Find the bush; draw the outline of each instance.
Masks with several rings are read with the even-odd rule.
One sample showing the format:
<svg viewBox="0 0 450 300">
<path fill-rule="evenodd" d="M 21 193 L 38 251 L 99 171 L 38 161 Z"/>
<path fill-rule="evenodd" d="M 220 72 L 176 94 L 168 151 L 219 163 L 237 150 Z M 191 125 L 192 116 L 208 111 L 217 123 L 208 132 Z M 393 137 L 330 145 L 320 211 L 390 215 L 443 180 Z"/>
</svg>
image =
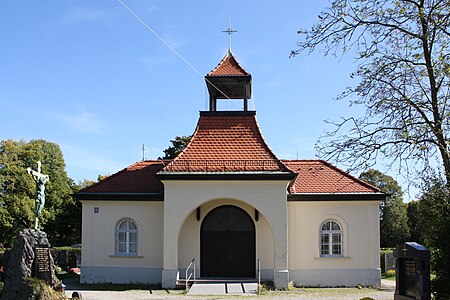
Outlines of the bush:
<svg viewBox="0 0 450 300">
<path fill-rule="evenodd" d="M 0 281 L 0 298 L 1 298 L 4 286 L 4 283 Z"/>
<path fill-rule="evenodd" d="M 385 273 L 386 277 L 395 277 L 396 275 L 396 271 L 394 270 L 389 270 Z"/>
<path fill-rule="evenodd" d="M 36 278 L 30 277 L 25 280 L 27 281 L 26 282 L 27 286 L 35 292 L 33 299 L 39 300 L 58 299 L 66 299 L 66 297 L 60 293 L 54 290 L 47 285 L 45 281 Z"/>
<path fill-rule="evenodd" d="M 260 284 L 259 286 L 258 284 L 257 295 L 263 295 L 267 294 L 268 290 L 266 285 L 264 284 Z"/>
</svg>

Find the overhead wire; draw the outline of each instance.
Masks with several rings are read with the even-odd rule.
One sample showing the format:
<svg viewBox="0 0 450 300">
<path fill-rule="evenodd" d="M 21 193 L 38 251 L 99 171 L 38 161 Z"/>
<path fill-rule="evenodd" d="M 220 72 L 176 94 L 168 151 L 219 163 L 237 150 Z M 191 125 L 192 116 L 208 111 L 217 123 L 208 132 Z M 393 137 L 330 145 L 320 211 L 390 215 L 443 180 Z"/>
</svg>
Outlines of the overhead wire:
<svg viewBox="0 0 450 300">
<path fill-rule="evenodd" d="M 227 95 L 220 89 L 209 80 L 196 68 L 175 49 L 154 30 L 143 20 L 130 8 L 121 0 L 116 0 L 131 14 L 142 24 L 149 30 L 168 48 L 176 55 L 185 63 L 195 72 L 203 78 L 224 96 L 228 99 L 230 100 L 236 105 L 241 108 L 241 106 L 235 103 L 236 101 L 232 99 Z"/>
</svg>

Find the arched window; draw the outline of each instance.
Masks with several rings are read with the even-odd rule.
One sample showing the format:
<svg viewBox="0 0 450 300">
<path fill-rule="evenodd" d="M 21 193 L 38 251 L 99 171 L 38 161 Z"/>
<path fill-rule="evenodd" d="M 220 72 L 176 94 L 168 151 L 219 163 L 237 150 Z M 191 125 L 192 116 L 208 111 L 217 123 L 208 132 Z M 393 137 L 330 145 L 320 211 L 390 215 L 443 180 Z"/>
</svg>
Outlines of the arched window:
<svg viewBox="0 0 450 300">
<path fill-rule="evenodd" d="M 117 225 L 116 230 L 116 249 L 115 251 L 117 255 L 137 255 L 138 245 L 138 229 L 135 222 L 130 219 L 125 219 L 120 221 Z"/>
<path fill-rule="evenodd" d="M 320 255 L 325 257 L 328 256 L 343 256 L 343 246 L 342 248 L 343 243 L 341 226 L 335 221 L 331 220 L 327 220 L 322 224 L 320 232 Z"/>
</svg>

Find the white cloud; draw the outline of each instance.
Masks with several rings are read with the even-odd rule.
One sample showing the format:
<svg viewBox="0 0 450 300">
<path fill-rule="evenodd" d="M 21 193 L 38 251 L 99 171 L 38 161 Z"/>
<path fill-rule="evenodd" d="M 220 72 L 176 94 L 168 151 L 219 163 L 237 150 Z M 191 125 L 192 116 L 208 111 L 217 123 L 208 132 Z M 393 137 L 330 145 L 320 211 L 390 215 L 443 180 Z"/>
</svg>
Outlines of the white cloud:
<svg viewBox="0 0 450 300">
<path fill-rule="evenodd" d="M 68 14 L 63 17 L 63 22 L 71 24 L 75 23 L 90 22 L 94 22 L 103 20 L 108 19 L 113 15 L 109 10 L 103 9 L 98 9 L 78 7 L 73 7 L 68 13 Z"/>
<path fill-rule="evenodd" d="M 84 111 L 72 114 L 69 114 L 58 112 L 51 113 L 51 115 L 68 126 L 77 131 L 87 133 L 102 133 L 104 126 L 100 119 L 97 115 Z"/>
</svg>

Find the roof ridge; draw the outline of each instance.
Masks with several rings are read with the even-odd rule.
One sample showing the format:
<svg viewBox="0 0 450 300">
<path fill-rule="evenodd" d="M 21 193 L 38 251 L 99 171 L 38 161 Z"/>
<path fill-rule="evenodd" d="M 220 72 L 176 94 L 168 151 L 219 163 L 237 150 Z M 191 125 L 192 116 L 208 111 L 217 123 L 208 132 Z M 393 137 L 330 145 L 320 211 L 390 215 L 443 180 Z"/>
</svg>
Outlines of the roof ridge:
<svg viewBox="0 0 450 300">
<path fill-rule="evenodd" d="M 263 142 L 263 144 L 267 149 L 272 156 L 281 164 L 284 169 L 294 173 L 296 173 L 291 170 L 283 163 L 281 159 L 280 160 L 272 150 L 266 141 L 264 137 L 260 128 L 259 123 L 256 117 L 256 113 L 254 116 L 254 118 L 256 125 L 257 130 Z"/>
<path fill-rule="evenodd" d="M 84 188 L 77 192 L 84 192 L 108 181 L 127 171 L 129 167 L 134 165 L 138 163 L 137 162 L 125 168 L 124 168 L 121 170 L 98 181 L 91 185 Z"/>
<path fill-rule="evenodd" d="M 199 119 L 198 119 L 196 127 L 192 135 L 191 134 L 191 138 L 186 146 L 186 147 L 183 148 L 181 152 L 179 152 L 175 158 L 171 160 L 168 164 L 163 167 L 160 171 L 165 171 L 165 169 L 172 165 L 174 165 L 176 161 L 178 161 L 180 158 L 187 150 L 191 145 L 192 144 L 197 132 L 198 132 L 200 125 L 201 115 Z"/>
<path fill-rule="evenodd" d="M 339 172 L 344 176 L 346 176 L 351 179 L 371 189 L 378 192 L 382 192 L 381 189 L 378 188 L 356 177 L 332 164 L 324 160 L 318 160 L 321 162 L 331 168 Z"/>
<path fill-rule="evenodd" d="M 166 159 L 164 160 L 155 159 L 157 160 L 150 160 L 138 161 L 126 167 L 121 170 L 106 177 L 96 182 L 95 183 L 80 190 L 77 192 L 85 192 L 99 185 L 109 181 L 127 171 L 131 169 L 132 167 L 142 163 L 151 162 L 153 163 L 160 162 L 164 165 L 164 162 L 169 160 Z"/>
</svg>

